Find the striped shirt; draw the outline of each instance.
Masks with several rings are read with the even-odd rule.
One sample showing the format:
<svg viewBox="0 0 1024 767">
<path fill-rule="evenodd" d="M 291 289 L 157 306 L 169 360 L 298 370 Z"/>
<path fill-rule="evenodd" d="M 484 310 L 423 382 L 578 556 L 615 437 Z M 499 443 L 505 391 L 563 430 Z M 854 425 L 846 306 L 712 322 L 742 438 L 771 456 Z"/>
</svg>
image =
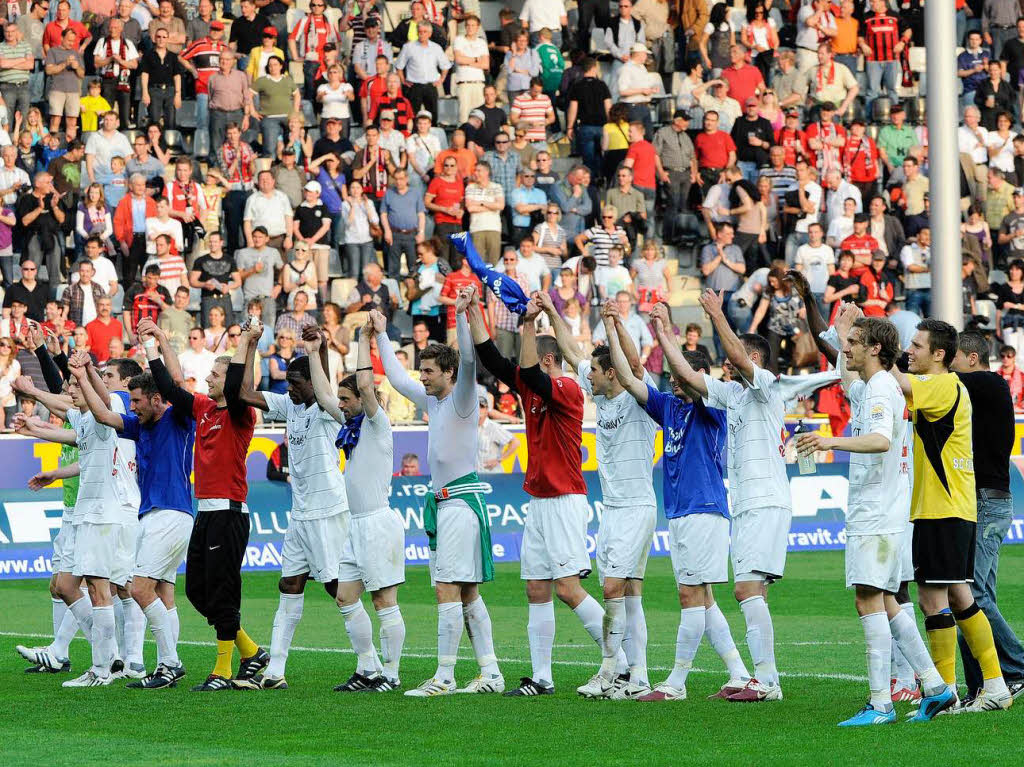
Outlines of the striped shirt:
<svg viewBox="0 0 1024 767">
<path fill-rule="evenodd" d="M 495 308 L 494 315 L 494 322 L 495 328 L 505 330 L 511 332 L 518 332 L 519 326 L 519 315 L 512 313 L 500 299 L 492 296 L 492 302 Z M 525 294 L 529 294 L 529 283 L 526 276 L 517 272 L 514 279 Z"/>
<path fill-rule="evenodd" d="M 216 42 L 206 37 L 192 43 L 189 47 L 180 54 L 180 58 L 185 61 L 191 61 L 197 73 L 196 94 L 208 93 L 207 84 L 210 76 L 219 70 L 219 61 L 220 55 L 227 47 L 223 41 Z"/>
<path fill-rule="evenodd" d="M 897 54 L 894 49 L 900 38 L 898 18 L 884 14 L 870 17 L 864 20 L 864 39 L 871 50 L 870 61 L 881 62 L 891 62 L 897 60 Z"/>
<path fill-rule="evenodd" d="M 625 232 L 621 227 L 617 226 L 611 231 L 599 226 L 588 228 L 584 233 L 590 248 L 590 253 L 595 259 L 596 265 L 600 267 L 609 265 L 608 253 L 611 247 L 622 242 Z"/>
<path fill-rule="evenodd" d="M 527 126 L 526 139 L 530 142 L 542 142 L 546 140 L 546 114 L 553 108 L 550 98 L 543 93 L 536 97 L 531 96 L 529 92 L 525 92 L 516 97 L 512 105 L 512 111 L 518 113 L 520 120 Z"/>
</svg>

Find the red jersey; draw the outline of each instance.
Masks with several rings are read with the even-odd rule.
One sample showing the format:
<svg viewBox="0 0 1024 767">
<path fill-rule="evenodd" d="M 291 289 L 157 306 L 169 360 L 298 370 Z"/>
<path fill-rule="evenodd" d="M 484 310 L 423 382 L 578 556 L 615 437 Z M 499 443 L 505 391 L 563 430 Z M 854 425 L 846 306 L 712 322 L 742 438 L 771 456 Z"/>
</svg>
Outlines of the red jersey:
<svg viewBox="0 0 1024 767">
<path fill-rule="evenodd" d="M 1009 386 L 1014 409 L 1019 411 L 1024 408 L 1024 372 L 1015 366 L 1008 373 L 1005 369 L 1000 368 L 999 372 Z"/>
<path fill-rule="evenodd" d="M 871 16 L 863 21 L 863 38 L 872 52 L 868 57 L 868 61 L 885 62 L 895 61 L 898 57 L 894 47 L 900 40 L 899 23 L 896 17 L 885 14 Z"/>
<path fill-rule="evenodd" d="M 859 139 L 848 136 L 842 152 L 842 161 L 844 172 L 852 183 L 867 183 L 875 181 L 878 176 L 878 167 L 879 153 L 875 142 L 869 137 L 865 136 Z"/>
<path fill-rule="evenodd" d="M 373 106 L 387 93 L 386 76 L 376 76 L 376 75 L 362 82 L 358 95 L 362 103 L 369 103 L 372 114 Z"/>
<path fill-rule="evenodd" d="M 809 125 L 805 133 L 804 142 L 805 150 L 809 156 L 815 158 L 815 164 L 821 175 L 833 168 L 840 168 L 840 148 L 830 145 L 823 145 L 821 150 L 812 150 L 809 143 L 810 139 L 819 138 L 826 139 L 839 137 L 845 140 L 846 136 L 846 129 L 833 123 L 825 123 L 818 121 Z"/>
<path fill-rule="evenodd" d="M 551 379 L 551 402 L 546 402 L 523 382 L 520 369 L 517 365 L 515 377 L 516 388 L 523 402 L 528 450 L 528 464 L 523 489 L 533 497 L 546 498 L 572 494 L 586 494 L 587 490 L 581 469 L 582 459 L 581 443 L 584 400 L 581 388 L 573 379 L 564 376 Z"/>
<path fill-rule="evenodd" d="M 892 283 L 887 281 L 881 281 L 871 269 L 864 269 L 859 280 L 866 290 L 865 302 L 860 304 L 865 316 L 870 317 L 882 318 L 886 317 L 884 306 L 894 299 L 894 287 Z M 882 301 L 882 306 L 865 303 L 866 301 Z"/>
<path fill-rule="evenodd" d="M 197 73 L 196 84 L 196 94 L 208 94 L 207 83 L 211 75 L 219 70 L 220 53 L 227 49 L 227 45 L 222 41 L 216 42 L 207 37 L 194 42 L 179 55 L 182 60 L 191 61 Z"/>
<path fill-rule="evenodd" d="M 484 291 L 480 279 L 473 273 L 466 275 L 460 270 L 448 274 L 445 278 L 440 294 L 443 297 L 455 299 L 460 288 L 469 285 L 475 286 L 477 297 L 484 296 Z M 454 305 L 446 305 L 447 328 L 453 330 L 456 326 L 456 313 Z"/>
<path fill-rule="evenodd" d="M 215 401 L 203 394 L 194 394 L 192 414 L 196 422 L 196 435 L 194 453 L 194 490 L 196 499 L 225 499 L 238 503 L 245 503 L 247 495 L 247 481 L 246 458 L 256 421 L 255 409 L 246 405 L 242 415 L 235 420 L 227 407 L 218 407 Z"/>
<path fill-rule="evenodd" d="M 868 234 L 860 237 L 852 233 L 840 243 L 840 251 L 851 251 L 854 256 L 855 264 L 863 266 L 870 265 L 873 252 L 880 249 L 878 242 L 872 235 Z M 857 273 L 852 276 L 859 276 Z"/>
<path fill-rule="evenodd" d="M 759 68 L 748 64 L 742 64 L 738 69 L 732 66 L 723 69 L 720 77 L 728 83 L 728 96 L 734 99 L 743 107 L 747 98 L 755 96 L 764 85 L 763 77 Z"/>
<path fill-rule="evenodd" d="M 784 127 L 779 129 L 775 133 L 775 141 L 776 145 L 782 146 L 785 151 L 785 164 L 788 166 L 794 166 L 798 158 L 803 152 L 806 142 L 806 133 L 800 129 L 791 130 Z"/>
<path fill-rule="evenodd" d="M 464 199 L 465 189 L 460 178 L 450 182 L 439 176 L 435 176 L 428 186 L 427 193 L 434 196 L 433 203 L 439 206 L 449 207 L 457 203 L 461 204 Z M 457 224 L 461 225 L 462 221 L 461 217 L 456 218 L 444 213 L 434 213 L 435 223 Z"/>
<path fill-rule="evenodd" d="M 730 135 L 722 130 L 711 133 L 703 131 L 698 134 L 694 143 L 699 168 L 725 168 L 729 163 L 729 152 L 736 152 L 736 146 Z"/>
<path fill-rule="evenodd" d="M 109 344 L 113 338 L 121 339 L 124 331 L 121 321 L 111 318 L 110 322 L 105 324 L 98 318 L 88 323 L 85 327 L 89 341 L 90 350 L 100 364 L 110 359 Z"/>
<path fill-rule="evenodd" d="M 55 20 L 48 23 L 44 29 L 42 43 L 50 48 L 56 48 L 61 46 L 65 29 L 69 28 L 75 31 L 77 36 L 77 47 L 79 51 L 83 50 L 84 46 L 92 37 L 87 28 L 79 21 L 69 18 L 63 27 Z M 83 63 L 81 58 L 79 58 L 79 63 Z"/>
<path fill-rule="evenodd" d="M 654 190 L 657 186 L 655 170 L 656 151 L 652 143 L 645 140 L 641 140 L 630 145 L 626 155 L 626 159 L 632 158 L 633 162 L 632 168 L 634 176 L 633 182 L 635 186 Z"/>
</svg>

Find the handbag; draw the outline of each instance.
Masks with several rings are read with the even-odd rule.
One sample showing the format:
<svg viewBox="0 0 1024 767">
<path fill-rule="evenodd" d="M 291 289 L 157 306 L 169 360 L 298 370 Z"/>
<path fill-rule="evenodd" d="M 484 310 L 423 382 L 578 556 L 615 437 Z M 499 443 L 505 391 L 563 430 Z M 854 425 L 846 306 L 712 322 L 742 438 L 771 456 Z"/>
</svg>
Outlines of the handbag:
<svg viewBox="0 0 1024 767">
<path fill-rule="evenodd" d="M 791 365 L 795 368 L 800 368 L 809 367 L 817 365 L 819 353 L 817 346 L 809 330 L 809 327 L 805 321 L 800 323 L 801 332 L 796 336 L 791 357 Z"/>
</svg>

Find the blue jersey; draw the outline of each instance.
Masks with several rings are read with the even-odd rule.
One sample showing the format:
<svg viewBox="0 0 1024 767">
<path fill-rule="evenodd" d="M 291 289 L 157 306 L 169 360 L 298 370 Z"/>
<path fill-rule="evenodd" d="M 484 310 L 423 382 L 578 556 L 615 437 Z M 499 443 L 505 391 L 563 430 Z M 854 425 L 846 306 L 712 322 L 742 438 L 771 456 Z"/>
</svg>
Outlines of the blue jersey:
<svg viewBox="0 0 1024 767">
<path fill-rule="evenodd" d="M 193 465 L 193 452 L 196 423 L 190 416 L 183 421 L 175 417 L 172 405 L 164 413 L 160 419 L 150 426 L 143 426 L 134 412 L 121 415 L 124 426 L 120 436 L 136 441 L 141 497 L 139 516 L 156 509 L 169 509 L 178 510 L 189 514 L 193 514 L 192 491 L 190 477 Z"/>
<path fill-rule="evenodd" d="M 702 401 L 687 402 L 674 395 L 660 392 L 648 384 L 648 399 L 644 409 L 663 428 L 664 446 L 663 471 L 663 497 L 666 518 L 671 519 L 698 513 L 717 513 L 729 519 L 728 501 L 724 482 L 724 464 L 727 441 L 727 416 L 725 411 L 706 407 Z"/>
</svg>

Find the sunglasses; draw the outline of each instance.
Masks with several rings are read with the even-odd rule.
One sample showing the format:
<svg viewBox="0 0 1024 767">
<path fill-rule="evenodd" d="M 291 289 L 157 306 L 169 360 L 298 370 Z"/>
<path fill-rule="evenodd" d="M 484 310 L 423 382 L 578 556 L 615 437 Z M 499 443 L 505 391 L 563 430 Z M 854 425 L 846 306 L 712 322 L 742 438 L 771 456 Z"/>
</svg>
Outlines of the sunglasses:
<svg viewBox="0 0 1024 767">
<path fill-rule="evenodd" d="M 614 216 L 602 216 L 602 219 L 605 220 L 614 220 Z"/>
<path fill-rule="evenodd" d="M 551 216 L 556 216 L 558 215 L 558 211 L 548 211 L 547 210 L 546 215 Z"/>
<path fill-rule="evenodd" d="M 495 144 L 505 144 L 509 143 L 509 139 L 501 139 L 495 141 Z"/>
<path fill-rule="evenodd" d="M 22 267 L 21 271 L 24 272 L 33 272 L 37 271 L 37 267 Z"/>
<path fill-rule="evenodd" d="M 241 333 L 237 332 L 235 333 L 229 333 L 228 336 L 230 338 L 236 338 L 240 337 Z"/>
</svg>

